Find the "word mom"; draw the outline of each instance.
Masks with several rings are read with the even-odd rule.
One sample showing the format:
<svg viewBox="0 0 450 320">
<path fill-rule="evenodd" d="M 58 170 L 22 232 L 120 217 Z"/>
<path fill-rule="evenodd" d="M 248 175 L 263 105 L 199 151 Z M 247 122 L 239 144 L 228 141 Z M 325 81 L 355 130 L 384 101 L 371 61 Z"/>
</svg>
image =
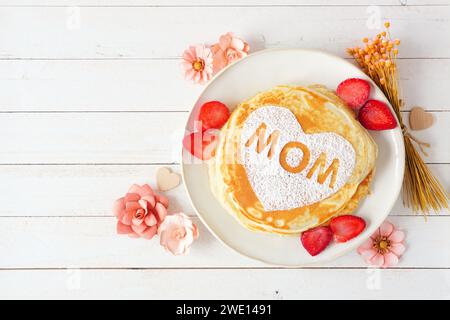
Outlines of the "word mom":
<svg viewBox="0 0 450 320">
<path fill-rule="evenodd" d="M 309 148 L 303 143 L 296 141 L 291 141 L 284 145 L 280 153 L 279 161 L 282 168 L 289 172 L 294 174 L 302 172 L 308 165 L 311 158 L 311 154 Z M 267 154 L 268 160 L 272 159 L 277 144 L 281 133 L 277 130 L 273 131 L 268 137 L 266 141 L 263 140 L 266 134 L 267 125 L 263 122 L 256 130 L 255 132 L 248 140 L 245 144 L 245 147 L 249 147 L 253 144 L 255 140 L 257 141 L 256 148 L 257 153 L 261 153 L 265 148 L 270 147 Z M 316 170 L 319 170 L 317 181 L 319 184 L 323 184 L 331 173 L 331 179 L 329 184 L 329 188 L 333 188 L 335 184 L 339 166 L 339 159 L 334 159 L 326 170 L 325 169 L 327 157 L 325 153 L 321 153 L 305 176 L 309 179 L 313 176 Z M 293 149 L 297 149 L 301 150 L 303 155 L 301 160 L 296 166 L 291 166 L 287 161 L 288 152 Z"/>
</svg>

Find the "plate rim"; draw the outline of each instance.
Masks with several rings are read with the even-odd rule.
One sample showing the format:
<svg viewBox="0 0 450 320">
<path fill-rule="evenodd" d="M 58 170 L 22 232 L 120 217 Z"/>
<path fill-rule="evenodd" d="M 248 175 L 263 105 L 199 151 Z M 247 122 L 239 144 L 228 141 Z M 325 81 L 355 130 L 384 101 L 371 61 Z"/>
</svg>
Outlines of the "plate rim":
<svg viewBox="0 0 450 320">
<path fill-rule="evenodd" d="M 181 146 L 180 157 L 180 162 L 182 182 L 185 190 L 188 196 L 189 201 L 197 216 L 206 228 L 221 244 L 235 252 L 245 257 L 265 264 L 270 266 L 287 267 L 299 267 L 312 266 L 331 262 L 347 254 L 362 244 L 368 238 L 352 239 L 355 243 L 347 248 L 319 261 L 312 261 L 308 263 L 298 264 L 292 264 L 274 263 L 252 255 L 243 252 L 237 248 L 230 245 L 217 234 L 209 225 L 205 220 L 203 216 L 198 210 L 193 201 L 185 179 L 185 165 L 183 155 L 184 146 Z M 298 51 L 303 52 L 318 53 L 347 64 L 348 66 L 361 72 L 364 72 L 348 60 L 336 55 L 323 50 L 303 48 L 267 48 L 250 54 L 243 58 L 228 65 L 217 73 L 204 87 L 197 95 L 195 101 L 188 112 L 183 131 L 185 133 L 194 108 L 198 103 L 200 99 L 212 83 L 223 73 L 241 63 L 245 62 L 248 58 L 265 53 L 281 51 Z M 399 139 L 400 146 L 398 150 L 400 152 L 397 156 L 403 159 L 400 163 L 400 176 L 404 177 L 405 163 L 405 154 L 404 139 Z M 399 124 L 399 122 L 391 104 L 384 93 L 372 79 L 368 76 L 369 80 L 380 92 L 383 96 L 396 119 Z M 389 207 L 383 221 L 386 220 L 395 204 L 394 200 Z M 395 193 L 396 198 L 398 198 L 402 189 L 403 179 Z M 393 129 L 393 131 L 401 134 L 400 125 Z"/>
</svg>

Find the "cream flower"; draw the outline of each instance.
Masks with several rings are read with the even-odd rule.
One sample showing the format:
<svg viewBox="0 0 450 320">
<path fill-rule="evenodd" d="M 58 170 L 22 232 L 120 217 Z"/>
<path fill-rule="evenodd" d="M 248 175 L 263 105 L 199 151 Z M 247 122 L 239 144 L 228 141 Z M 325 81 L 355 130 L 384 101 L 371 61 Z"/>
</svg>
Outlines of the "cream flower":
<svg viewBox="0 0 450 320">
<path fill-rule="evenodd" d="M 175 255 L 185 255 L 189 253 L 190 247 L 194 240 L 198 238 L 198 230 L 196 225 L 192 222 L 190 218 L 183 213 L 176 213 L 178 214 L 168 215 L 162 224 L 158 227 L 158 234 L 160 237 L 160 244 L 168 251 Z"/>
</svg>

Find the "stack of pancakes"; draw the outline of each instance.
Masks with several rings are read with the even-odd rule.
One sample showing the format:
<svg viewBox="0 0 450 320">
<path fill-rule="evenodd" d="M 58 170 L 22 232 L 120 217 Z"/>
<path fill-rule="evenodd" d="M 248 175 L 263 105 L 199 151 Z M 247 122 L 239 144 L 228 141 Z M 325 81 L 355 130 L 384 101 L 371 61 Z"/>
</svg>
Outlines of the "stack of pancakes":
<svg viewBox="0 0 450 320">
<path fill-rule="evenodd" d="M 211 188 L 215 196 L 230 213 L 249 229 L 285 235 L 296 234 L 324 223 L 336 215 L 349 214 L 357 208 L 358 204 L 368 193 L 371 180 L 374 173 L 377 154 L 377 146 L 371 137 L 355 118 L 354 113 L 331 91 L 320 85 L 304 87 L 279 86 L 259 94 L 237 106 L 221 131 L 219 144 L 214 158 L 208 163 Z M 298 132 L 294 132 L 292 122 L 297 120 Z"/>
</svg>

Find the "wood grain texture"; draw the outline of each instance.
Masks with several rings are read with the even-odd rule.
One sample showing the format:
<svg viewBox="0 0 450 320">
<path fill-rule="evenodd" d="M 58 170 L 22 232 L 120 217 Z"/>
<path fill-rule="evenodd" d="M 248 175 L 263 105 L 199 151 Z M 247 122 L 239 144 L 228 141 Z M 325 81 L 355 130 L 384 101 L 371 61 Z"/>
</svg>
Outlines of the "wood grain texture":
<svg viewBox="0 0 450 320">
<path fill-rule="evenodd" d="M 116 218 L 110 217 L 57 217 L 26 218 L 0 218 L 0 231 L 3 239 L 0 243 L 0 268 L 56 268 L 62 267 L 81 268 L 177 268 L 270 267 L 262 263 L 248 259 L 236 253 L 216 240 L 196 217 L 193 221 L 199 225 L 200 239 L 193 245 L 190 255 L 183 257 L 175 257 L 161 249 L 157 238 L 151 241 L 131 239 L 126 236 L 115 235 Z M 407 232 L 406 244 L 408 249 L 399 263 L 399 268 L 450 268 L 450 256 L 446 253 L 450 247 L 450 236 L 447 231 L 450 227 L 450 216 L 431 216 L 426 223 L 422 216 L 414 217 L 389 217 L 390 221 Z M 353 251 L 329 263 L 313 267 L 340 268 L 365 268 L 367 264 Z M 434 248 L 440 248 L 441 253 L 437 255 Z M 303 249 L 299 242 L 299 251 Z"/>
<path fill-rule="evenodd" d="M 0 176 L 2 180 L 0 191 L 2 198 L 0 209 L 0 216 L 15 217 L 59 217 L 112 216 L 111 207 L 113 201 L 123 195 L 131 184 L 136 183 L 140 184 L 148 183 L 155 187 L 155 174 L 160 165 L 148 165 L 143 165 L 6 165 L 0 165 Z M 165 193 L 170 199 L 169 212 L 176 212 L 183 211 L 190 215 L 195 215 L 183 185 Z M 432 171 L 439 177 L 448 191 L 450 184 L 450 164 L 430 165 Z M 390 215 L 415 215 L 412 211 L 404 207 L 399 198 Z M 175 172 L 180 172 L 179 166 L 169 166 Z M 450 211 L 442 210 L 438 215 L 449 215 Z"/>
<path fill-rule="evenodd" d="M 0 164 L 31 164 L 48 163 L 52 164 L 89 163 L 106 163 L 110 164 L 129 163 L 178 163 L 180 158 L 181 146 L 184 125 L 188 114 L 184 112 L 126 113 L 0 113 Z M 414 133 L 418 138 L 424 141 L 432 142 L 432 147 L 429 152 L 429 156 L 425 160 L 432 163 L 448 163 L 450 158 L 450 140 L 443 137 L 442 133 L 447 132 L 450 119 L 450 112 L 437 112 L 433 114 L 436 120 L 435 124 L 427 130 Z"/>
<path fill-rule="evenodd" d="M 192 43 L 215 43 L 219 35 L 230 30 L 249 41 L 254 51 L 264 48 L 285 47 L 297 47 L 322 49 L 344 56 L 346 47 L 355 45 L 364 37 L 371 33 L 375 34 L 383 24 L 371 22 L 387 19 L 392 22 L 391 33 L 402 40 L 401 57 L 408 58 L 450 58 L 450 37 L 430 37 L 430 31 L 436 34 L 444 35 L 450 33 L 450 23 L 444 23 L 450 19 L 450 6 L 418 6 L 414 7 L 394 6 L 379 7 L 375 16 L 366 6 L 330 7 L 325 10 L 318 6 L 281 7 L 85 7 L 76 9 L 63 7 L 0 7 L 0 16 L 2 26 L 0 36 L 2 43 L 0 58 L 68 58 L 72 59 L 91 58 L 156 58 L 179 57 L 185 48 Z M 283 23 L 268 23 L 271 21 L 283 21 Z M 27 34 L 22 37 L 16 35 Z"/>
<path fill-rule="evenodd" d="M 160 165 L 92 165 L 86 166 L 80 165 L 25 166 L 0 166 L 0 175 L 4 183 L 0 184 L 0 191 L 3 201 L 0 211 L 0 216 L 108 216 L 112 216 L 112 202 L 125 194 L 130 186 L 135 183 L 140 184 L 148 183 L 157 191 L 155 175 Z M 183 211 L 192 215 L 193 211 L 183 185 L 164 193 L 170 200 L 169 212 L 178 212 Z M 33 196 L 29 197 L 23 191 L 24 185 L 33 192 Z M 179 166 L 167 166 L 179 174 Z M 29 204 L 24 212 L 23 201 L 27 201 Z"/>
<path fill-rule="evenodd" d="M 184 123 L 188 113 L 122 113 L 106 114 L 100 113 L 78 114 L 65 113 L 61 114 L 0 114 L 0 144 L 2 148 L 0 155 L 0 163 L 149 163 L 164 163 L 179 162 Z M 27 134 L 23 135 L 23 128 L 27 128 Z"/>
<path fill-rule="evenodd" d="M 0 281 L 4 289 L 0 291 L 0 298 L 79 299 L 187 299 L 226 299 L 362 299 L 449 299 L 450 270 L 375 270 L 371 269 L 357 270 L 282 270 L 79 270 L 16 270 L 0 271 Z"/>
<path fill-rule="evenodd" d="M 204 86 L 193 85 L 183 79 L 180 70 L 180 59 L 164 59 L 162 60 L 0 60 L 0 112 L 33 111 L 84 111 L 88 112 L 97 111 L 189 111 Z M 417 105 L 429 110 L 450 110 L 450 96 L 446 94 L 450 76 L 450 59 L 405 59 L 398 61 L 403 98 L 406 102 L 405 111 Z"/>
<path fill-rule="evenodd" d="M 425 159 L 448 191 L 450 184 L 450 99 L 447 93 L 450 80 L 450 21 L 450 0 L 381 0 L 377 2 L 366 0 L 67 0 L 0 0 L 0 166 L 0 298 L 27 298 L 206 299 L 267 299 L 338 298 L 343 299 L 450 298 L 449 211 L 443 211 L 425 221 L 397 202 L 388 219 L 407 232 L 407 251 L 396 268 L 388 270 L 368 269 L 355 251 L 328 264 L 298 269 L 275 268 L 246 258 L 219 243 L 195 216 L 201 235 L 187 257 L 174 257 L 162 250 L 157 241 L 136 240 L 115 235 L 115 219 L 111 213 L 111 202 L 125 193 L 130 183 L 153 183 L 157 167 L 178 162 L 185 119 L 202 87 L 187 84 L 180 76 L 179 58 L 184 49 L 192 43 L 214 43 L 220 34 L 231 30 L 249 41 L 253 52 L 265 48 L 294 47 L 322 49 L 345 57 L 345 47 L 357 45 L 362 37 L 379 32 L 373 18 L 391 21 L 393 35 L 401 39 L 400 79 L 407 110 L 418 105 L 432 112 L 437 122 L 429 130 L 413 133 L 420 139 L 432 143 L 431 155 Z M 171 212 L 183 211 L 195 215 L 184 190 L 181 186 L 168 192 Z M 169 165 L 177 172 L 179 165 Z"/>
<path fill-rule="evenodd" d="M 273 0 L 191 0 L 188 2 L 184 0 L 0 0 L 0 6 L 28 6 L 32 7 L 39 6 L 103 6 L 165 6 L 169 7 L 192 6 L 203 6 L 210 7 L 219 6 L 223 7 L 230 6 L 319 6 L 323 7 L 332 6 L 353 6 L 382 5 L 407 6 L 408 5 L 450 5 L 450 1 L 446 0 L 379 0 L 375 1 L 371 0 L 279 0 L 281 1 Z"/>
</svg>

